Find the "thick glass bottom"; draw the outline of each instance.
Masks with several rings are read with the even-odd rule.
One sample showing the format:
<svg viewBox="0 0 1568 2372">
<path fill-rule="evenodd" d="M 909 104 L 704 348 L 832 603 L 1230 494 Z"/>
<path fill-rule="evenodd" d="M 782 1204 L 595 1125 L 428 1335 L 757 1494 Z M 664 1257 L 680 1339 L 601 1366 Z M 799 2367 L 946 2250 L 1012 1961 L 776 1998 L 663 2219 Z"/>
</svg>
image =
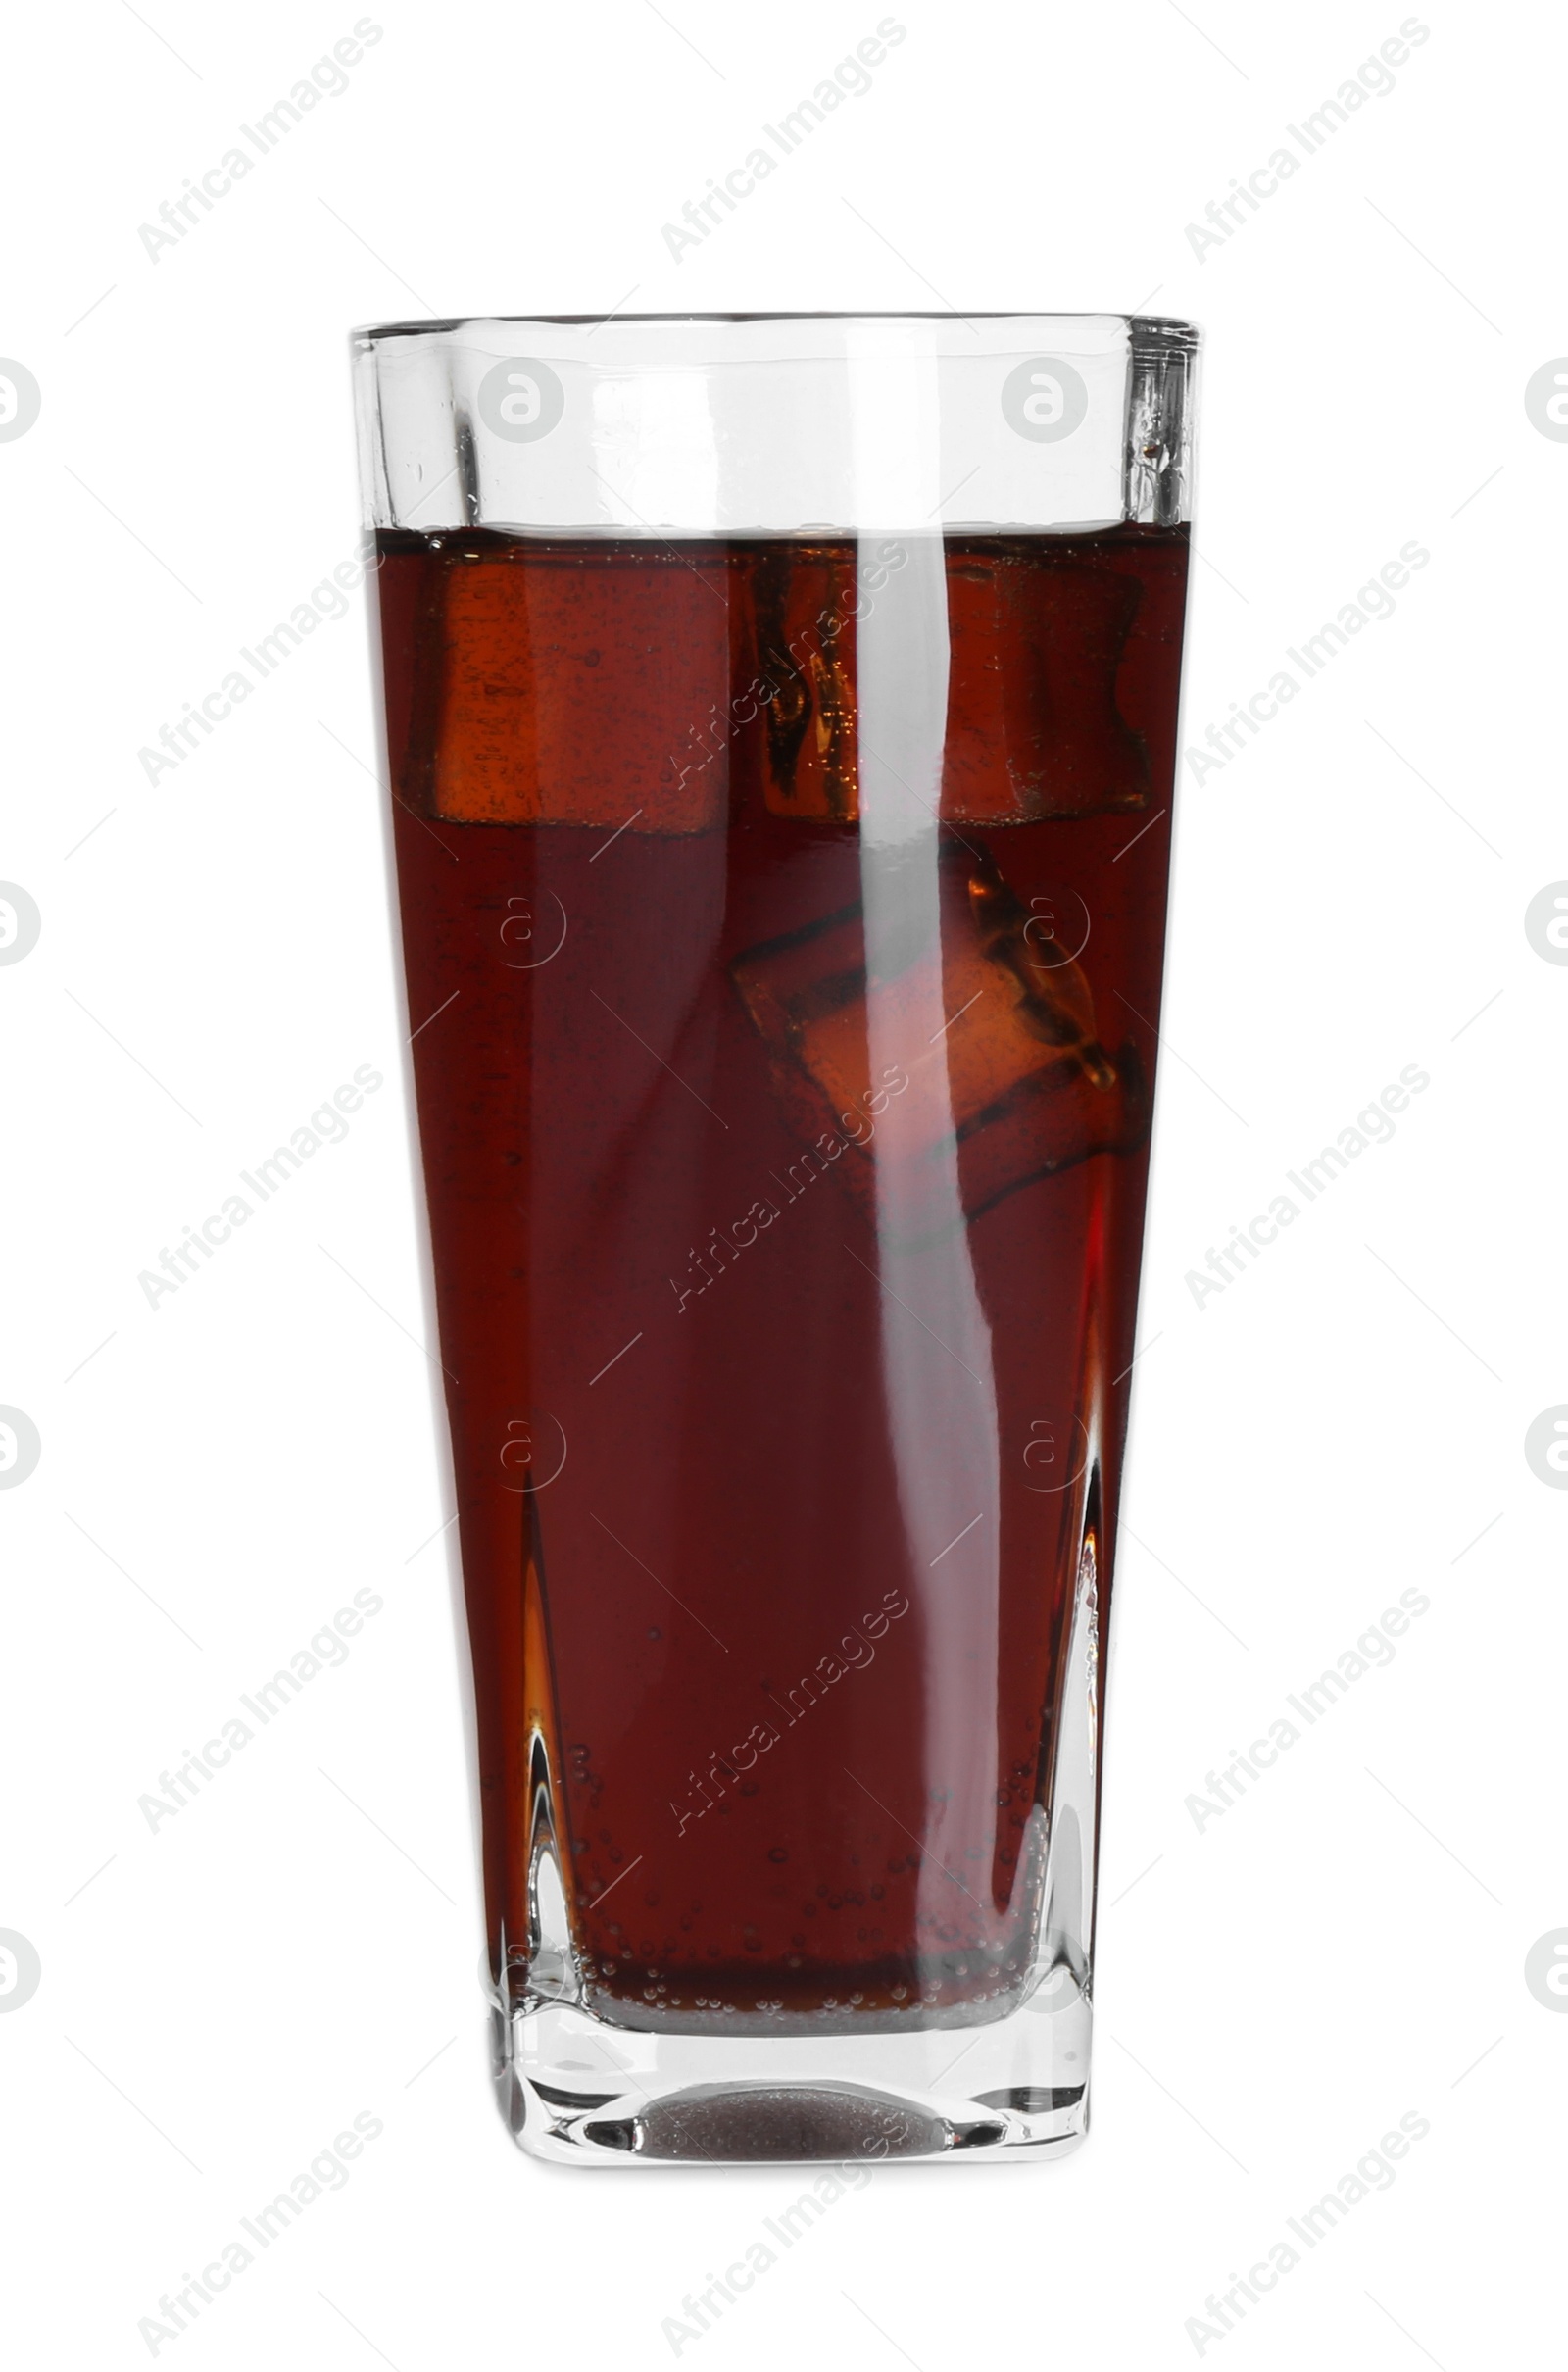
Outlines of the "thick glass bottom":
<svg viewBox="0 0 1568 2372">
<path fill-rule="evenodd" d="M 548 1826 L 534 1857 L 529 1947 L 509 1971 L 510 1995 L 491 1991 L 495 2081 L 502 2112 L 522 2149 L 555 2163 L 618 2165 L 835 2163 L 1038 2158 L 1070 2150 L 1087 2133 L 1099 1694 L 1098 1558 L 1093 1525 L 1085 1527 L 1058 1711 L 1049 1811 L 1042 1807 L 1040 1912 L 1026 1968 L 1005 1988 L 980 1986 L 966 2003 L 912 2000 L 897 2010 L 822 2002 L 806 2014 L 777 2001 L 744 2010 L 686 2011 L 677 2019 L 639 2002 L 612 2019 L 586 1987 Z M 492 1967 L 508 1967 L 505 1937 L 497 1939 Z"/>
<path fill-rule="evenodd" d="M 1063 2154 L 1086 2133 L 1091 2016 L 1089 1998 L 1064 1961 L 1056 1963 L 1017 2007 L 977 2027 L 933 2026 L 862 2035 L 746 2034 L 729 2038 L 643 2031 L 602 2022 L 574 2003 L 555 2002 L 493 2014 L 498 2100 L 514 2137 L 530 2154 L 559 2163 L 629 2166 L 1013 2159 Z"/>
</svg>

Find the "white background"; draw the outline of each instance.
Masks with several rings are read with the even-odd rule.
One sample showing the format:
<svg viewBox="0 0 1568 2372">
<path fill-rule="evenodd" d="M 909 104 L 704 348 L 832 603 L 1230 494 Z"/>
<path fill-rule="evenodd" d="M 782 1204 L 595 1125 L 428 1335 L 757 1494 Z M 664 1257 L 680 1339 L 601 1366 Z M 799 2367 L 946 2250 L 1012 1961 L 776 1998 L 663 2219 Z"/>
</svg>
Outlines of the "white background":
<svg viewBox="0 0 1568 2372">
<path fill-rule="evenodd" d="M 1568 1919 L 1557 1808 L 1565 1501 L 1526 1465 L 1526 1425 L 1568 1397 L 1560 1233 L 1562 970 L 1531 949 L 1523 910 L 1568 867 L 1561 786 L 1559 546 L 1568 451 L 1526 419 L 1526 381 L 1568 347 L 1559 255 L 1561 34 L 1543 12 L 1438 8 L 1395 81 L 1201 260 L 1185 233 L 1396 31 L 1401 6 L 1090 8 L 900 5 L 907 39 L 788 163 L 678 264 L 660 233 L 871 31 L 878 9 L 614 0 L 595 11 L 376 4 L 384 37 L 257 169 L 154 263 L 137 232 L 347 33 L 355 9 L 96 3 L 16 28 L 3 170 L 13 243 L 0 344 L 43 388 L 37 425 L 0 450 L 7 697 L 0 867 L 42 911 L 37 948 L 0 972 L 7 1159 L 1 1397 L 40 1428 L 37 1471 L 0 1498 L 6 1845 L 0 1917 L 42 1956 L 37 1994 L 1 2019 L 8 2351 L 20 2365 L 144 2363 L 138 2324 L 363 2110 L 382 2137 L 158 2359 L 241 2368 L 673 2361 L 662 2324 L 805 2186 L 796 2172 L 572 2174 L 517 2154 L 489 2100 L 476 1972 L 481 1944 L 410 1174 L 363 608 L 321 627 L 193 756 L 150 785 L 136 755 L 358 545 L 345 333 L 353 323 L 432 313 L 760 308 L 1153 309 L 1207 330 L 1184 741 L 1195 745 L 1411 539 L 1432 556 L 1405 590 L 1225 767 L 1182 782 L 1155 1175 L 1111 1681 L 1094 2137 L 1060 2168 L 882 2169 L 680 2357 L 707 2366 L 1193 2361 L 1188 2324 L 1409 2110 L 1431 2133 L 1203 2358 L 1274 2368 L 1528 2362 L 1551 2342 L 1564 2021 L 1526 1990 L 1526 1951 Z M 137 1275 L 365 1062 L 387 1087 L 177 1295 L 149 1310 Z M 155 1834 L 136 1801 L 363 1586 L 385 1599 L 352 1651 Z M 1185 1275 L 1409 1063 L 1431 1087 L 1242 1279 L 1199 1309 Z M 1409 1588 L 1431 1608 L 1247 1797 L 1199 1829 L 1185 1800 Z"/>
</svg>

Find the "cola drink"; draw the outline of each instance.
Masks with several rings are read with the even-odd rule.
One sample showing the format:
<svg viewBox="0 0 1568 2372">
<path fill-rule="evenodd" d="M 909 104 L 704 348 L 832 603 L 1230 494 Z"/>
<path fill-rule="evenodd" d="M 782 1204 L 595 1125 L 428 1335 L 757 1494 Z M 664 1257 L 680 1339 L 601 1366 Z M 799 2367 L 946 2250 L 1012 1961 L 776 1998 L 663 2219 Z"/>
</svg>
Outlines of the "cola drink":
<svg viewBox="0 0 1568 2372">
<path fill-rule="evenodd" d="M 410 1026 L 476 1695 L 486 1883 L 495 1973 L 509 2002 L 570 1999 L 607 2023 L 681 2033 L 834 2032 L 984 2019 L 1015 1998 L 1036 1953 L 1054 1735 L 1068 1717 L 1065 1638 L 1075 1600 L 1105 1615 L 1134 1329 L 1161 975 L 1187 530 L 1131 524 L 1080 532 L 713 539 L 382 530 L 377 577 Z M 911 782 L 868 728 L 862 680 L 880 618 L 922 570 L 946 587 L 945 731 L 936 771 Z"/>
</svg>

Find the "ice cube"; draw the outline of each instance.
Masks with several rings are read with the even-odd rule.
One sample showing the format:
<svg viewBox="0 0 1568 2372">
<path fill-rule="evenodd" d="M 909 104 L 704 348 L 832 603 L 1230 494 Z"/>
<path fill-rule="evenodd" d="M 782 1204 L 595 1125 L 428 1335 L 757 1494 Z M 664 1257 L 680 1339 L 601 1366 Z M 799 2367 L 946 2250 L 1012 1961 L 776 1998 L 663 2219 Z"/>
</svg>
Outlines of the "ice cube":
<svg viewBox="0 0 1568 2372">
<path fill-rule="evenodd" d="M 1115 680 L 1142 589 L 1134 578 L 1115 569 L 1056 558 L 1043 537 L 1029 547 L 999 541 L 993 550 L 949 549 L 946 573 L 950 667 L 940 815 L 946 821 L 1000 824 L 1125 811 L 1147 805 L 1150 783 L 1147 748 L 1118 712 Z M 775 814 L 853 822 L 859 815 L 856 684 L 858 618 L 875 608 L 877 592 L 858 590 L 853 548 L 770 555 L 755 581 L 759 666 L 774 691 L 767 707 L 766 804 Z"/>
<path fill-rule="evenodd" d="M 816 819 L 855 820 L 858 813 L 855 701 L 856 611 L 859 601 L 854 545 L 830 550 L 792 546 L 760 558 L 753 581 L 759 673 L 767 683 L 764 801 L 774 813 Z"/>
<path fill-rule="evenodd" d="M 940 940 L 911 949 L 893 933 L 867 958 L 862 908 L 858 906 L 746 954 L 732 966 L 737 988 L 771 1057 L 771 1075 L 787 1123 L 823 1168 L 833 1167 L 862 1209 L 899 1240 L 916 1241 L 951 1218 L 955 1150 L 962 1212 L 972 1218 L 1012 1188 L 1101 1152 L 1128 1150 L 1143 1140 L 1150 1119 L 1147 1088 L 1130 1044 L 1112 1056 L 1099 1038 L 1090 982 L 1075 960 L 1038 967 L 1024 936 L 1029 917 L 994 864 L 956 847 L 944 852 L 940 879 Z"/>
<path fill-rule="evenodd" d="M 1024 556 L 1004 548 L 991 555 L 955 557 L 949 567 L 950 679 L 942 813 L 956 821 L 1000 822 L 1134 810 L 1148 803 L 1150 780 L 1146 744 L 1123 720 L 1116 702 L 1116 676 L 1142 589 L 1134 579 L 1113 569 L 1053 561 L 1048 549 Z"/>
<path fill-rule="evenodd" d="M 555 823 L 688 834 L 720 825 L 727 814 L 731 617 L 725 566 L 650 546 L 632 554 L 526 551 L 515 559 L 453 560 L 442 575 L 443 605 L 435 645 L 437 680 L 427 693 L 429 813 L 453 822 Z"/>
</svg>

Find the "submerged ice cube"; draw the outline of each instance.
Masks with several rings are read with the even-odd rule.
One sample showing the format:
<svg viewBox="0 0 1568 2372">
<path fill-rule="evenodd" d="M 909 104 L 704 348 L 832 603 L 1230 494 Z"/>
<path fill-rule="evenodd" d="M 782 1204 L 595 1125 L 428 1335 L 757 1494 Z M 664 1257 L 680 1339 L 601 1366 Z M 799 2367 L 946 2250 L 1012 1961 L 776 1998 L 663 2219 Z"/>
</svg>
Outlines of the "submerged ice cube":
<svg viewBox="0 0 1568 2372">
<path fill-rule="evenodd" d="M 858 823 L 861 806 L 858 660 L 882 604 L 892 614 L 921 549 L 886 538 L 866 552 L 856 540 L 763 546 L 638 541 L 526 546 L 477 532 L 432 554 L 417 618 L 420 660 L 407 692 L 415 718 L 400 770 L 400 794 L 431 816 L 456 823 L 560 823 L 678 835 L 720 827 L 733 802 L 760 798 L 775 815 Z M 1022 536 L 948 540 L 941 557 L 948 641 L 948 681 L 938 813 L 945 822 L 1000 825 L 1133 810 L 1149 802 L 1149 752 L 1118 707 L 1118 684 L 1141 604 L 1140 583 L 1116 555 Z"/>
<path fill-rule="evenodd" d="M 731 967 L 738 991 L 769 1051 L 773 1083 L 792 1132 L 841 1176 L 860 1207 L 897 1239 L 911 1241 L 983 1211 L 1013 1188 L 1100 1153 L 1130 1150 L 1142 1141 L 1150 1120 L 1147 1087 L 1130 1044 L 1111 1055 L 1100 1038 L 1089 981 L 1076 961 L 1042 963 L 1028 936 L 1029 916 L 994 864 L 958 846 L 943 853 L 936 889 L 940 927 L 913 945 L 896 926 L 867 949 L 864 908 L 858 906 L 742 956 Z"/>
<path fill-rule="evenodd" d="M 858 813 L 855 690 L 856 610 L 861 599 L 853 544 L 830 549 L 806 547 L 763 558 L 753 580 L 759 670 L 768 684 L 764 798 L 772 813 L 813 819 L 856 820 Z"/>
<path fill-rule="evenodd" d="M 524 566 L 513 558 L 467 559 L 456 554 L 439 582 L 440 621 L 428 644 L 439 680 L 424 689 L 431 728 L 426 780 L 429 813 L 444 820 L 510 824 L 562 823 L 687 834 L 720 825 L 727 810 L 728 775 L 722 733 L 715 742 L 710 721 L 725 716 L 731 693 L 731 606 L 724 567 L 709 557 L 702 568 L 666 548 L 529 553 Z"/>
<path fill-rule="evenodd" d="M 1142 594 L 1137 579 L 1116 568 L 1064 559 L 1048 537 L 950 548 L 945 559 L 950 670 L 939 814 L 945 821 L 999 824 L 1136 810 L 1148 803 L 1150 781 L 1147 746 L 1121 716 L 1116 682 Z M 766 804 L 773 813 L 820 820 L 856 821 L 859 815 L 856 688 L 859 619 L 873 615 L 880 591 L 858 577 L 854 545 L 831 550 L 808 549 L 764 564 L 754 584 L 759 667 L 773 689 L 767 708 Z"/>
<path fill-rule="evenodd" d="M 1123 719 L 1116 698 L 1117 674 L 1142 593 L 1135 579 L 1114 569 L 1060 563 L 1046 552 L 1022 556 L 1004 550 L 949 561 L 950 679 L 942 810 L 945 816 L 978 823 L 1127 811 L 1148 803 L 1150 776 L 1146 745 Z"/>
</svg>

